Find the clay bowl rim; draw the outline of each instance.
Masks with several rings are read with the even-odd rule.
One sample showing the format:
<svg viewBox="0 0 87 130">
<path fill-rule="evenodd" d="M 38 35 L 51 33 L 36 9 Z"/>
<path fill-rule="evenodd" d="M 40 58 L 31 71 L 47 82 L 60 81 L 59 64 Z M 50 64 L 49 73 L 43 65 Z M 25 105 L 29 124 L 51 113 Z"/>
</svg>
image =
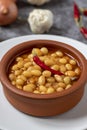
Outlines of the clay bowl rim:
<svg viewBox="0 0 87 130">
<path fill-rule="evenodd" d="M 44 40 L 33 40 L 25 42 L 20 43 L 17 45 L 8 50 L 4 55 L 1 60 L 0 67 L 0 74 L 1 84 L 2 82 L 3 86 L 6 86 L 9 90 L 18 95 L 29 98 L 36 99 L 50 99 L 59 98 L 70 94 L 73 93 L 79 89 L 80 89 L 81 85 L 86 82 L 85 69 L 86 63 L 87 63 L 86 59 L 82 53 L 75 48 L 70 45 L 69 45 L 65 43 L 60 42 L 52 40 L 46 40 L 42 39 Z M 19 50 L 23 50 L 24 46 L 31 46 L 29 47 L 36 45 L 36 43 L 38 47 L 38 43 L 40 47 L 41 46 L 40 43 L 55 46 L 60 46 L 61 48 L 65 48 L 70 51 L 79 58 L 81 65 L 82 63 L 83 69 L 83 70 L 80 77 L 76 83 L 70 88 L 59 93 L 57 92 L 58 93 L 46 94 L 36 94 L 28 92 L 26 92 L 22 90 L 20 90 L 12 85 L 9 80 L 5 70 L 6 67 L 9 68 L 10 62 L 8 66 L 8 61 L 11 61 L 10 57 L 11 59 L 15 53 L 17 57 L 19 54 L 17 53 L 21 51 Z"/>
</svg>

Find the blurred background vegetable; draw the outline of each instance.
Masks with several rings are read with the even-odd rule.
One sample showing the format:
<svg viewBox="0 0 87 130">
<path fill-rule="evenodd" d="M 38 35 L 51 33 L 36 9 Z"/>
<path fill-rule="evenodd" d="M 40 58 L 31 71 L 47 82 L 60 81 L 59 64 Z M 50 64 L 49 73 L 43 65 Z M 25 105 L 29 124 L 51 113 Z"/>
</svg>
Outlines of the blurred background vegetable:
<svg viewBox="0 0 87 130">
<path fill-rule="evenodd" d="M 1 25 L 6 25 L 10 24 L 15 21 L 18 15 L 18 9 L 14 1 L 15 0 L 0 0 L 0 25 L 3 26 Z"/>
</svg>

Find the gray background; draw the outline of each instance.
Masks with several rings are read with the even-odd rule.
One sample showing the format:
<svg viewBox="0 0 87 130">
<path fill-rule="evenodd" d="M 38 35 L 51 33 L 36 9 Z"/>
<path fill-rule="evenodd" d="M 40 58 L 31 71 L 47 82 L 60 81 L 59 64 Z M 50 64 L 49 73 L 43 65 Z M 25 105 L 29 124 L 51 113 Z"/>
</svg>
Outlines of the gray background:
<svg viewBox="0 0 87 130">
<path fill-rule="evenodd" d="M 27 21 L 27 16 L 28 18 L 29 12 L 31 12 L 33 9 L 38 8 L 45 9 L 49 9 L 53 12 L 54 16 L 54 23 L 52 27 L 48 33 L 46 34 L 50 34 L 64 36 L 75 39 L 84 43 L 87 44 L 87 38 L 86 40 L 80 32 L 78 28 L 75 23 L 73 16 L 73 0 L 50 0 L 52 1 L 44 5 L 39 7 L 30 5 L 27 1 L 28 0 L 17 0 L 17 4 L 19 12 L 19 16 L 21 20 L 19 20 L 19 18 L 13 23 L 12 24 L 8 26 L 0 27 L 0 39 L 1 41 L 6 40 L 10 38 L 16 37 L 20 36 L 33 34 L 30 29 L 29 25 Z M 87 8 L 87 0 L 75 0 L 76 3 L 81 7 Z M 87 23 L 87 18 L 83 17 L 84 23 L 85 27 Z"/>
</svg>

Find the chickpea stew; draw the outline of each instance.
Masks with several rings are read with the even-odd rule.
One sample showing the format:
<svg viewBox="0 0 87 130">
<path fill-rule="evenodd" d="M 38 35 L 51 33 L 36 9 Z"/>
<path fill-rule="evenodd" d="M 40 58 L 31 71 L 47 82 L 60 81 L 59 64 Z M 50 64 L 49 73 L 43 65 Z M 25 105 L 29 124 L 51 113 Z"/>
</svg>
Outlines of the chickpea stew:
<svg viewBox="0 0 87 130">
<path fill-rule="evenodd" d="M 60 50 L 52 51 L 52 52 L 47 49 L 49 48 L 43 47 L 41 48 L 33 48 L 30 53 L 23 54 L 17 57 L 16 58 L 14 63 L 10 66 L 9 73 L 9 80 L 10 80 L 12 85 L 15 87 L 24 91 L 31 92 L 37 94 L 50 94 L 56 92 L 60 92 L 70 88 L 73 84 L 75 82 L 79 79 L 81 72 L 81 70 L 77 61 L 72 57 L 65 53 Z M 35 55 L 37 59 L 38 58 L 39 61 L 35 60 Z M 45 65 L 45 69 L 44 67 Z M 55 73 L 52 73 L 53 72 Z"/>
</svg>

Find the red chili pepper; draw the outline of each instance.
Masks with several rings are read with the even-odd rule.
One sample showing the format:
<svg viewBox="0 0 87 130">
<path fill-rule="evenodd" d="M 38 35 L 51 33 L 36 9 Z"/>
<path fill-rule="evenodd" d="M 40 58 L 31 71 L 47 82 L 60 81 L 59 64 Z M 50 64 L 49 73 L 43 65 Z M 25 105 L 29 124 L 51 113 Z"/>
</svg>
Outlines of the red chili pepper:
<svg viewBox="0 0 87 130">
<path fill-rule="evenodd" d="M 79 8 L 75 2 L 74 3 L 74 18 L 78 27 L 80 28 L 80 31 L 87 40 L 87 29 L 83 26 L 81 17 L 82 13 L 84 16 L 87 16 L 87 9 L 80 8 L 79 10 Z"/>
<path fill-rule="evenodd" d="M 86 16 L 87 16 L 87 9 L 84 9 L 83 11 L 83 15 Z"/>
<path fill-rule="evenodd" d="M 74 3 L 74 16 L 75 20 L 79 21 L 80 19 L 80 13 L 79 8 L 75 2 Z"/>
<path fill-rule="evenodd" d="M 80 30 L 84 37 L 87 39 L 87 29 L 85 27 L 81 27 Z"/>
<path fill-rule="evenodd" d="M 63 75 L 65 75 L 59 71 L 54 70 L 49 67 L 48 66 L 44 64 L 45 63 L 41 61 L 38 56 L 34 56 L 33 58 L 34 62 L 38 65 L 43 69 L 50 71 L 52 74 Z"/>
</svg>

